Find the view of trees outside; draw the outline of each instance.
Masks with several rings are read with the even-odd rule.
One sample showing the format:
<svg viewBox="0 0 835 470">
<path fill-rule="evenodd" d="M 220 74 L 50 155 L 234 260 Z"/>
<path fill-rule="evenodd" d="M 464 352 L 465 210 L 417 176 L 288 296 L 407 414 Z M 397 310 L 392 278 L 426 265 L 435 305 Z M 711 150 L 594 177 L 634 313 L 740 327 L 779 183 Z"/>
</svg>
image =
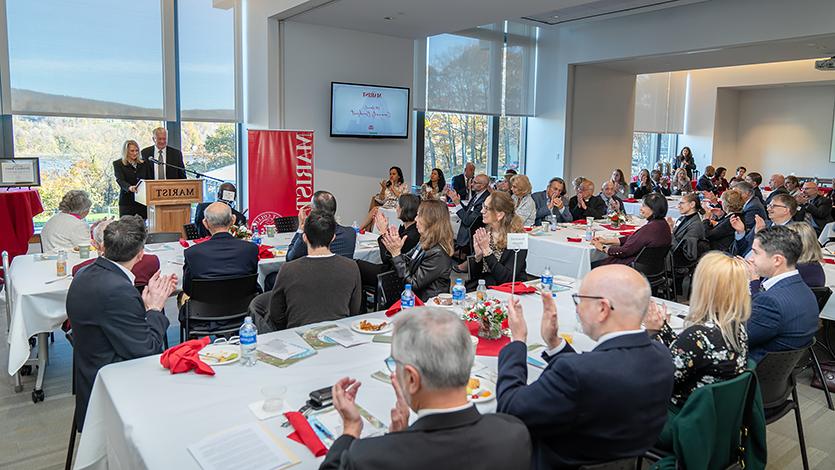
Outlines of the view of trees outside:
<svg viewBox="0 0 835 470">
<path fill-rule="evenodd" d="M 113 175 L 112 162 L 121 157 L 121 151 L 124 141 L 130 139 L 136 140 L 142 148 L 152 145 L 152 130 L 163 123 L 155 121 L 34 116 L 15 116 L 13 120 L 15 155 L 22 157 L 36 157 L 40 159 L 41 181 L 40 194 L 45 211 L 35 218 L 36 226 L 40 226 L 57 212 L 59 201 L 69 189 L 82 189 L 88 192 L 93 204 L 88 220 L 93 221 L 109 216 L 118 216 L 118 188 Z M 187 166 L 206 172 L 231 165 L 234 180 L 235 147 L 235 124 L 199 123 L 183 123 L 183 151 Z"/>
<path fill-rule="evenodd" d="M 473 162 L 476 167 L 476 173 L 488 172 L 489 154 L 489 136 L 488 116 L 451 113 L 427 112 L 425 116 L 424 174 L 427 178 L 433 168 L 440 168 L 443 172 L 448 183 L 453 176 L 461 173 L 467 162 Z"/>
<path fill-rule="evenodd" d="M 522 157 L 524 152 L 523 145 L 524 140 L 522 135 L 523 129 L 521 117 L 501 117 L 499 120 L 499 138 L 498 161 L 498 171 L 499 175 L 503 175 L 507 169 L 519 170 L 522 165 Z"/>
<path fill-rule="evenodd" d="M 189 122 L 183 122 L 181 126 L 182 149 L 187 168 L 236 184 L 236 172 L 237 140 L 235 124 L 231 123 Z M 214 200 L 220 183 L 205 179 L 204 194 L 204 200 Z"/>
<path fill-rule="evenodd" d="M 637 176 L 641 169 L 646 169 L 650 170 L 655 169 L 659 163 L 663 163 L 665 168 L 671 168 L 677 152 L 678 134 L 665 134 L 641 132 L 633 133 L 631 176 Z M 625 176 L 630 179 L 630 174 Z"/>
</svg>

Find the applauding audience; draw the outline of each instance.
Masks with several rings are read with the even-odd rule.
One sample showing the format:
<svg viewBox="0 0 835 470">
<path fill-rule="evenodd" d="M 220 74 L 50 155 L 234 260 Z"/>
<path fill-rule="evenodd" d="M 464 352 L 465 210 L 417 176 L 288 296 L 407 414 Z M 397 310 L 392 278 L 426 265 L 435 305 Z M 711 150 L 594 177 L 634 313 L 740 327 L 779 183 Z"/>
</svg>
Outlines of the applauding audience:
<svg viewBox="0 0 835 470">
<path fill-rule="evenodd" d="M 701 210 L 698 196 L 692 192 L 684 195 L 678 202 L 678 206 L 681 216 L 675 221 L 668 217 L 666 219 L 672 232 L 672 238 L 673 256 L 676 266 L 686 266 L 694 264 L 700 257 L 702 248 L 707 242 L 705 235 L 705 228 L 701 221 L 699 214 Z"/>
<path fill-rule="evenodd" d="M 806 181 L 802 187 L 802 193 L 795 196 L 799 207 L 799 213 L 798 218 L 807 222 L 820 234 L 824 226 L 833 220 L 832 215 L 832 200 L 821 194 L 815 182 L 811 181 Z"/>
<path fill-rule="evenodd" d="M 763 219 L 767 218 L 767 214 L 765 208 L 759 198 L 757 198 L 753 186 L 749 183 L 744 181 L 732 184 L 732 188 L 736 190 L 742 195 L 744 202 L 741 216 L 746 230 L 752 229 L 755 225 L 757 216 Z"/>
<path fill-rule="evenodd" d="M 731 252 L 735 231 L 731 221 L 735 218 L 741 221 L 744 200 L 740 192 L 734 189 L 730 189 L 722 194 L 721 201 L 721 209 L 717 208 L 710 208 L 710 217 L 706 218 L 703 222 L 705 226 L 705 236 L 708 241 L 711 250 L 719 250 L 725 252 Z M 707 201 L 703 201 L 703 207 L 708 206 Z"/>
<path fill-rule="evenodd" d="M 700 191 L 707 191 L 715 193 L 716 192 L 716 188 L 713 181 L 713 177 L 715 176 L 715 168 L 710 165 L 706 166 L 704 174 L 700 177 L 697 183 L 696 189 Z"/>
<path fill-rule="evenodd" d="M 788 194 L 789 192 L 785 186 L 785 177 L 780 174 L 773 174 L 769 181 L 769 185 L 772 192 L 769 195 L 766 199 L 765 203 L 766 207 L 772 200 L 776 196 L 780 194 Z"/>
<path fill-rule="evenodd" d="M 641 169 L 638 175 L 637 181 L 630 183 L 630 190 L 633 198 L 640 199 L 652 192 L 652 184 L 649 171 L 646 169 Z"/>
<path fill-rule="evenodd" d="M 50 218 L 44 225 L 41 232 L 41 241 L 43 252 L 48 253 L 54 253 L 60 249 L 69 251 L 81 244 L 89 244 L 91 239 L 90 229 L 84 219 L 88 214 L 92 205 L 88 195 L 85 191 L 77 190 L 70 190 L 63 197 L 59 205 L 59 212 Z"/>
<path fill-rule="evenodd" d="M 566 193 L 566 185 L 564 179 L 557 177 L 553 177 L 549 182 L 547 190 L 533 193 L 532 196 L 537 208 L 535 224 L 539 225 L 550 216 L 554 216 L 555 222 L 570 222 L 574 219 L 568 207 L 569 203 Z"/>
<path fill-rule="evenodd" d="M 511 250 L 507 250 L 507 237 L 509 233 L 524 233 L 520 218 L 515 215 L 513 202 L 505 193 L 495 192 L 486 200 L 482 210 L 483 218 L 486 227 L 478 229 L 474 235 L 474 243 L 475 255 L 468 258 L 468 266 L 470 277 L 467 288 L 472 289 L 476 288 L 478 279 L 484 279 L 488 286 L 497 285 L 521 279 L 525 271 L 527 250 L 520 250 L 517 255 Z"/>
<path fill-rule="evenodd" d="M 725 167 L 717 167 L 713 178 L 714 190 L 715 194 L 720 195 L 730 187 L 729 181 L 725 178 L 727 171 Z"/>
<path fill-rule="evenodd" d="M 420 241 L 420 237 L 415 220 L 421 200 L 416 194 L 402 194 L 398 201 L 397 211 L 398 217 L 402 224 L 398 228 L 398 235 L 405 240 L 401 251 L 410 252 Z M 375 226 L 380 234 L 378 241 L 381 263 L 376 264 L 363 260 L 355 260 L 360 270 L 363 286 L 372 286 L 376 288 L 378 275 L 394 268 L 391 262 L 392 256 L 383 243 L 383 234 L 387 233 L 389 224 L 384 215 L 378 212 L 375 219 Z"/>
<path fill-rule="evenodd" d="M 375 470 L 379 469 L 424 470 L 434 468 L 468 468 L 489 470 L 528 469 L 531 461 L 531 440 L 527 430 L 518 418 L 502 414 L 481 414 L 473 404 L 469 403 L 466 390 L 473 363 L 472 347 L 468 330 L 455 314 L 439 308 L 419 307 L 410 312 L 399 314 L 395 323 L 390 356 L 386 361 L 396 399 L 388 434 L 383 436 L 360 439 L 363 423 L 356 401 L 361 382 L 347 377 L 337 381 L 332 390 L 334 408 L 341 415 L 343 434 L 332 444 L 319 470 Z M 409 426 L 410 409 L 417 413 L 417 420 Z"/>
<path fill-rule="evenodd" d="M 392 226 L 383 236 L 383 242 L 392 257 L 392 264 L 399 277 L 406 283 L 411 285 L 416 296 L 425 301 L 439 294 L 448 292 L 450 288 L 449 276 L 451 268 L 452 240 L 452 231 L 447 206 L 439 201 L 431 200 L 422 202 L 419 207 L 416 219 L 417 230 L 420 234 L 420 243 L 407 253 L 402 250 L 406 240 Z"/>
<path fill-rule="evenodd" d="M 693 192 L 691 180 L 687 175 L 685 170 L 682 167 L 676 170 L 674 179 L 672 183 L 671 190 L 671 195 L 682 195 Z"/>
<path fill-rule="evenodd" d="M 599 196 L 603 201 L 607 208 L 608 213 L 615 212 L 626 213 L 622 199 L 617 195 L 614 182 L 609 181 L 603 182 Z"/>
<path fill-rule="evenodd" d="M 483 222 L 481 213 L 484 202 L 489 195 L 489 178 L 484 174 L 479 174 L 472 180 L 470 197 L 470 201 L 464 202 L 457 191 L 451 189 L 448 193 L 449 198 L 455 206 L 454 210 L 459 218 L 460 222 L 459 230 L 455 239 L 455 248 L 461 255 L 465 256 L 472 253 L 472 234 L 479 228 L 483 226 Z M 449 219 L 449 213 L 445 219 Z"/>
<path fill-rule="evenodd" d="M 745 166 L 740 166 L 736 168 L 736 170 L 735 177 L 734 175 L 729 182 L 731 184 L 741 181 L 745 181 L 745 178 L 747 170 Z"/>
<path fill-rule="evenodd" d="M 516 215 L 520 218 L 524 226 L 533 226 L 536 218 L 536 205 L 531 195 L 532 187 L 530 181 L 526 175 L 514 175 L 510 181 L 510 187 L 512 194 L 512 202 L 514 203 Z"/>
<path fill-rule="evenodd" d="M 736 232 L 735 236 L 736 254 L 746 256 L 751 248 L 756 232 L 764 228 L 776 225 L 790 225 L 795 223 L 793 220 L 797 211 L 797 204 L 794 198 L 785 193 L 781 193 L 774 197 L 767 207 L 768 220 L 764 220 L 760 215 L 754 215 L 755 223 L 754 227 L 746 232 L 746 228 L 740 219 L 732 219 L 731 224 Z"/>
<path fill-rule="evenodd" d="M 670 196 L 671 192 L 669 188 L 669 178 L 664 178 L 663 174 L 661 170 L 656 169 L 651 172 L 650 176 L 652 187 L 652 191 L 659 193 L 665 196 Z"/>
<path fill-rule="evenodd" d="M 579 354 L 560 336 L 557 307 L 550 293 L 543 293 L 541 339 L 548 349 L 542 355 L 548 364 L 538 379 L 528 384 L 527 343 L 528 329 L 521 306 L 515 298 L 510 300 L 508 321 L 512 341 L 501 350 L 498 361 L 497 410 L 520 418 L 529 429 L 533 443 L 533 469 L 572 468 L 624 458 L 641 456 L 656 440 L 665 422 L 674 380 L 674 368 L 668 348 L 651 340 L 640 327 L 650 300 L 650 285 L 641 274 L 627 266 L 605 266 L 591 271 L 583 280 L 577 293 L 573 295 L 577 317 L 584 333 L 597 343 L 593 350 Z"/>
<path fill-rule="evenodd" d="M 573 220 L 584 220 L 588 217 L 601 218 L 608 212 L 606 205 L 600 197 L 594 195 L 594 183 L 590 180 L 585 179 L 579 183 L 578 188 L 577 195 L 571 198 L 569 202 L 569 209 L 572 215 Z"/>
<path fill-rule="evenodd" d="M 365 220 L 360 226 L 362 229 L 370 231 L 373 227 L 374 219 L 379 208 L 388 209 L 394 209 L 400 195 L 409 192 L 409 185 L 405 183 L 402 171 L 399 167 L 394 166 L 390 168 L 388 179 L 380 181 L 380 192 L 372 197 L 371 207 Z"/>
<path fill-rule="evenodd" d="M 610 180 L 614 183 L 615 189 L 615 193 L 618 197 L 622 199 L 628 197 L 629 191 L 629 186 L 625 179 L 623 171 L 619 168 L 616 168 L 612 173 Z"/>
<path fill-rule="evenodd" d="M 597 265 L 614 264 L 631 264 L 642 250 L 643 248 L 664 247 L 670 248 L 672 238 L 670 229 L 665 220 L 668 208 L 666 198 L 660 194 L 653 193 L 644 197 L 640 211 L 640 215 L 646 219 L 647 223 L 632 234 L 618 238 L 609 238 L 595 237 L 592 241 L 593 246 L 600 251 L 605 252 L 608 256 Z"/>
<path fill-rule="evenodd" d="M 291 261 L 307 255 L 307 244 L 303 242 L 302 235 L 307 215 L 313 210 L 319 210 L 332 214 L 336 219 L 337 202 L 333 194 L 327 191 L 318 191 L 313 194 L 311 206 L 302 207 L 299 211 L 299 223 L 297 232 L 291 241 L 287 251 L 286 260 Z M 329 247 L 332 253 L 352 259 L 353 257 L 356 245 L 356 233 L 352 228 L 337 224 L 335 236 Z"/>
<path fill-rule="evenodd" d="M 762 182 L 762 175 L 757 172 L 749 172 L 745 177 L 745 181 L 752 186 L 754 195 L 760 202 L 764 207 L 765 203 L 760 186 Z"/>
<path fill-rule="evenodd" d="M 427 200 L 430 199 L 434 199 L 446 201 L 446 181 L 442 170 L 438 168 L 434 168 L 431 172 L 429 181 L 428 181 L 421 186 L 421 199 Z"/>
<path fill-rule="evenodd" d="M 788 225 L 790 229 L 799 235 L 802 243 L 802 251 L 796 265 L 798 272 L 805 283 L 810 287 L 822 287 L 826 285 L 826 279 L 822 264 L 823 255 L 822 250 L 815 231 L 806 223 L 793 223 Z"/>
</svg>

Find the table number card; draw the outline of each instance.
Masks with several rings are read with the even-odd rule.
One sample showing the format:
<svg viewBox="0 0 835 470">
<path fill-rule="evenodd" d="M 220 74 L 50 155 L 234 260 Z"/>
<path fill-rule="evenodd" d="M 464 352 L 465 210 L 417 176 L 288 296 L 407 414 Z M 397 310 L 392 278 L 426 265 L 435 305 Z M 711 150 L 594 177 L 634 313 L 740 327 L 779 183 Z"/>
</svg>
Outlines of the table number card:
<svg viewBox="0 0 835 470">
<path fill-rule="evenodd" d="M 508 233 L 507 236 L 507 249 L 512 250 L 528 250 L 528 233 Z"/>
</svg>

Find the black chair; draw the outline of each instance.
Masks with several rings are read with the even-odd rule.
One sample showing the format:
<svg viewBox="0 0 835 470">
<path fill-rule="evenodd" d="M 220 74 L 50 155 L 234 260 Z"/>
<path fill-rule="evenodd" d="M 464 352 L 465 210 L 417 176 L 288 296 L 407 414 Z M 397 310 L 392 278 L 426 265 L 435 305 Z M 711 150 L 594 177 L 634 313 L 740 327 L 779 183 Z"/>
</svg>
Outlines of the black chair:
<svg viewBox="0 0 835 470">
<path fill-rule="evenodd" d="M 579 467 L 579 470 L 636 470 L 638 467 L 638 458 L 633 457 L 595 464 L 585 465 Z"/>
<path fill-rule="evenodd" d="M 222 336 L 236 334 L 248 313 L 249 304 L 258 293 L 257 280 L 258 274 L 210 279 L 192 279 L 190 296 L 183 306 L 184 312 L 184 320 L 180 332 L 180 340 L 209 335 Z"/>
<path fill-rule="evenodd" d="M 405 284 L 403 279 L 399 277 L 396 271 L 393 270 L 382 273 L 377 276 L 377 287 L 375 295 L 375 302 L 377 310 L 386 310 L 398 300 L 404 288 Z"/>
<path fill-rule="evenodd" d="M 796 384 L 795 369 L 803 357 L 809 347 L 793 350 L 767 353 L 758 364 L 755 371 L 760 384 L 766 420 L 766 424 L 774 423 L 790 412 L 794 411 L 803 466 L 804 470 L 808 470 L 809 467 Z"/>
<path fill-rule="evenodd" d="M 298 228 L 298 218 L 294 216 L 288 216 L 286 217 L 275 217 L 274 222 L 277 233 L 286 233 L 295 232 Z"/>
<path fill-rule="evenodd" d="M 187 240 L 194 240 L 200 238 L 197 225 L 193 223 L 189 223 L 184 225 L 183 227 Z"/>
<path fill-rule="evenodd" d="M 175 242 L 179 241 L 182 236 L 181 232 L 154 232 L 154 233 L 148 233 L 145 244 L 149 244 L 162 243 Z"/>
<path fill-rule="evenodd" d="M 820 314 L 832 295 L 832 289 L 826 286 L 820 287 L 812 287 L 811 289 L 816 298 Z M 814 372 L 825 385 L 823 378 L 823 372 L 821 368 L 819 359 L 814 349 L 818 342 L 814 339 L 811 347 L 809 348 L 811 364 L 814 368 Z M 835 356 L 828 342 L 828 335 L 827 320 L 824 320 L 824 329 L 823 331 L 825 344 L 819 345 L 831 356 Z M 835 410 L 829 389 L 824 385 L 823 389 L 827 402 L 829 410 Z"/>
<path fill-rule="evenodd" d="M 660 247 L 643 247 L 632 263 L 632 267 L 646 277 L 650 284 L 653 292 L 666 299 L 671 299 L 669 281 L 667 273 L 669 264 L 670 246 L 664 246 Z"/>
</svg>

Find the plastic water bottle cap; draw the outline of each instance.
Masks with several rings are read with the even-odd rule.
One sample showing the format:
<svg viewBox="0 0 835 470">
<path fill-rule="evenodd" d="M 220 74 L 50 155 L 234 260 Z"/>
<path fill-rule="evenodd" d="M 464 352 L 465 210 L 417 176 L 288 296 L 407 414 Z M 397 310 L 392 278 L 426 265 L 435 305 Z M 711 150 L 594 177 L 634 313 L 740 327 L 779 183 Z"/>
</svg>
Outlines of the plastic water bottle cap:
<svg viewBox="0 0 835 470">
<path fill-rule="evenodd" d="M 456 280 L 456 284 L 462 284 L 463 282 L 461 278 L 457 278 Z"/>
<path fill-rule="evenodd" d="M 250 316 L 246 316 L 248 317 L 245 317 L 245 323 L 251 324 L 252 322 L 252 318 Z"/>
<path fill-rule="evenodd" d="M 412 288 L 411 284 L 405 284 L 404 288 L 406 289 L 410 289 L 409 290 Z"/>
</svg>

